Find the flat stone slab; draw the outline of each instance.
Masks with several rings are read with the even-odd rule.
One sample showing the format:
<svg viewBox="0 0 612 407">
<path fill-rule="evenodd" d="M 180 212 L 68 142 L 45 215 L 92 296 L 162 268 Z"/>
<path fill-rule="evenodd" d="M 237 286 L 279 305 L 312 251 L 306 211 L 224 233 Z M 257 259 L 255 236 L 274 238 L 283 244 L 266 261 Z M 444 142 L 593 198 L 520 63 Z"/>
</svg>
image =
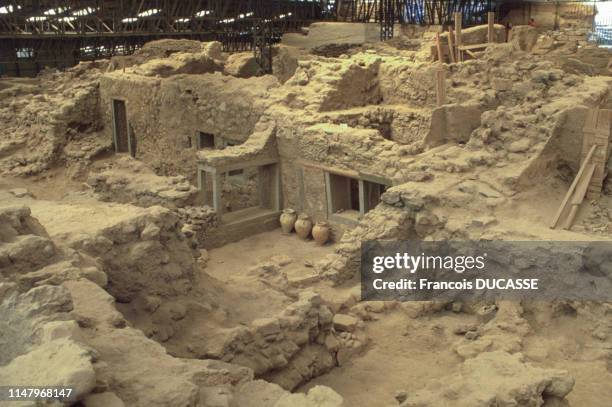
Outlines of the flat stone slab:
<svg viewBox="0 0 612 407">
<path fill-rule="evenodd" d="M 333 320 L 333 327 L 338 331 L 353 332 L 358 324 L 359 320 L 356 318 L 346 314 L 335 314 Z"/>
</svg>

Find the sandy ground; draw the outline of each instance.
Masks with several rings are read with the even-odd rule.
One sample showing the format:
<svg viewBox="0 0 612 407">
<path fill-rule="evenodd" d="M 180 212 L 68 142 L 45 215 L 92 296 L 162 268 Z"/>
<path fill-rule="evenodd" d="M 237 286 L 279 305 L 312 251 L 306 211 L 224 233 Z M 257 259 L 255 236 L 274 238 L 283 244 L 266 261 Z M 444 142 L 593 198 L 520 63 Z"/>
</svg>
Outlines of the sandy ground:
<svg viewBox="0 0 612 407">
<path fill-rule="evenodd" d="M 252 272 L 252 268 L 261 263 L 266 262 L 275 256 L 283 255 L 290 263 L 282 267 L 282 271 L 289 276 L 309 275 L 313 273 L 312 269 L 303 265 L 306 261 L 314 262 L 333 251 L 333 245 L 319 246 L 312 240 L 303 241 L 294 233 L 286 235 L 278 229 L 259 234 L 222 247 L 208 251 L 209 259 L 204 269 L 205 273 L 217 281 L 218 287 L 227 294 L 218 298 L 221 307 L 227 309 L 229 321 L 225 324 L 245 324 L 257 318 L 272 316 L 280 312 L 289 304 L 294 301 L 289 290 L 281 290 L 278 286 L 271 284 Z M 211 280 L 205 276 L 200 281 L 202 290 L 206 289 Z"/>
<path fill-rule="evenodd" d="M 347 405 L 358 407 L 390 405 L 394 403 L 393 395 L 400 390 L 411 392 L 423 387 L 431 380 L 445 375 L 460 364 L 461 360 L 451 349 L 451 344 L 459 338 L 451 332 L 453 326 L 474 322 L 474 317 L 463 314 L 447 313 L 431 318 L 412 319 L 399 310 L 389 314 L 380 315 L 380 320 L 366 323 L 366 331 L 370 341 L 370 345 L 364 354 L 354 358 L 344 365 L 337 368 L 328 373 L 313 380 L 298 390 L 305 392 L 316 385 L 325 385 L 331 387 L 345 398 Z"/>
<path fill-rule="evenodd" d="M 281 255 L 287 256 L 293 261 L 282 269 L 289 274 L 302 272 L 309 274 L 311 270 L 303 265 L 305 261 L 315 262 L 333 251 L 333 245 L 318 246 L 313 240 L 303 241 L 294 233 L 287 235 L 283 234 L 280 229 L 262 233 L 209 251 L 210 260 L 207 264 L 206 272 L 219 280 L 229 283 L 246 275 L 249 268 L 260 262 L 269 260 L 271 257 Z M 232 274 L 227 272 L 233 270 Z"/>
<path fill-rule="evenodd" d="M 610 350 L 610 345 L 593 337 L 592 323 L 583 317 L 565 316 L 554 318 L 547 318 L 541 313 L 537 315 L 526 315 L 532 327 L 538 327 L 532 334 L 527 336 L 524 341 L 524 352 L 527 357 L 542 367 L 563 369 L 569 371 L 576 381 L 573 391 L 567 397 L 572 407 L 586 406 L 591 407 L 609 407 L 612 403 L 612 371 L 607 370 L 605 361 L 601 357 L 605 352 Z M 612 334 L 612 326 L 607 326 L 607 331 Z"/>
<path fill-rule="evenodd" d="M 370 340 L 370 345 L 365 353 L 324 375 L 314 379 L 298 390 L 306 391 L 318 384 L 329 386 L 343 396 L 350 406 L 360 407 L 386 405 L 394 405 L 393 394 L 401 390 L 410 393 L 422 388 L 434 379 L 446 376 L 461 364 L 461 359 L 451 350 L 458 337 L 452 333 L 454 326 L 476 322 L 475 316 L 449 312 L 413 319 L 398 310 L 390 314 L 381 315 L 379 320 L 366 323 L 366 331 Z M 606 350 L 606 345 L 592 337 L 589 323 L 583 319 L 567 316 L 552 319 L 545 317 L 531 318 L 527 316 L 534 333 L 525 337 L 523 352 L 531 364 L 541 367 L 567 370 L 576 380 L 575 388 L 567 397 L 573 407 L 609 407 L 612 399 L 612 372 L 607 370 L 605 361 L 601 360 L 601 352 Z"/>
<path fill-rule="evenodd" d="M 135 216 L 145 210 L 136 206 L 101 202 L 86 194 L 77 192 L 63 197 L 62 201 L 35 199 L 28 197 L 18 198 L 7 192 L 0 189 L 0 207 L 21 206 L 29 206 L 33 216 L 38 219 L 52 237 L 69 241 L 78 237 L 79 233 L 93 234 L 97 231 L 111 226 Z"/>
</svg>

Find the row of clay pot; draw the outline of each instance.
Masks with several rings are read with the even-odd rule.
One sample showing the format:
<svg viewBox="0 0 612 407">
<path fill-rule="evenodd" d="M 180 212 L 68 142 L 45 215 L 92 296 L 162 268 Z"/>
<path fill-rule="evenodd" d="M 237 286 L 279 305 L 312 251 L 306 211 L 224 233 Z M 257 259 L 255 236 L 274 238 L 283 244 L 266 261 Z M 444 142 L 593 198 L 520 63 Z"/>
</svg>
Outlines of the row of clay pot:
<svg viewBox="0 0 612 407">
<path fill-rule="evenodd" d="M 281 228 L 284 234 L 290 234 L 295 229 L 297 235 L 301 238 L 305 240 L 309 237 L 312 231 L 312 236 L 316 243 L 323 246 L 329 239 L 330 235 L 330 226 L 324 221 L 317 222 L 314 226 L 310 218 L 307 214 L 300 214 L 299 217 L 294 209 L 284 209 L 280 217 Z"/>
</svg>

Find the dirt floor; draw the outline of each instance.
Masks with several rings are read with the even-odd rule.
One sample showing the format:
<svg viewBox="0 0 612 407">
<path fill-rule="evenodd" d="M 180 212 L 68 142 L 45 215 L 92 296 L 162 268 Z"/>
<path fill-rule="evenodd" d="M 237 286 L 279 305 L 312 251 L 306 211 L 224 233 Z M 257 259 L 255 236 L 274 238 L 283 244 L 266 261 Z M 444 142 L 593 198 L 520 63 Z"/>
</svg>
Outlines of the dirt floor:
<svg viewBox="0 0 612 407">
<path fill-rule="evenodd" d="M 525 348 L 524 352 L 529 358 L 546 367 L 564 369 L 570 372 L 576 379 L 576 384 L 573 391 L 568 397 L 571 406 L 582 406 L 607 407 L 612 399 L 612 372 L 608 366 L 606 360 L 600 356 L 610 351 L 610 345 L 597 339 L 592 323 L 587 322 L 580 318 L 570 315 L 559 318 L 545 318 L 545 312 L 538 313 L 530 313 L 527 318 L 534 329 L 533 333 L 525 338 Z M 601 333 L 606 334 L 612 331 L 612 326 L 604 320 Z"/>
<path fill-rule="evenodd" d="M 453 349 L 459 337 L 452 332 L 456 327 L 477 323 L 477 317 L 460 313 L 446 312 L 429 317 L 412 318 L 400 310 L 378 315 L 377 320 L 366 323 L 366 330 L 370 343 L 365 352 L 332 371 L 313 380 L 299 390 L 306 391 L 317 385 L 326 385 L 337 391 L 352 406 L 393 405 L 393 395 L 403 392 L 410 394 L 423 388 L 431 381 L 444 376 L 450 371 L 456 370 L 463 361 Z M 606 369 L 606 363 L 600 359 L 601 353 L 607 349 L 592 338 L 590 325 L 582 323 L 569 316 L 546 322 L 529 318 L 534 332 L 526 337 L 524 343 L 524 352 L 528 359 L 540 366 L 568 370 L 576 379 L 576 385 L 568 399 L 571 406 L 608 407 L 612 398 L 612 372 Z"/>
<path fill-rule="evenodd" d="M 287 235 L 278 229 L 273 231 L 261 233 L 224 246 L 220 248 L 208 250 L 209 260 L 206 266 L 206 273 L 229 285 L 238 283 L 243 279 L 249 280 L 249 269 L 276 256 L 282 256 L 287 257 L 287 261 L 292 260 L 282 269 L 288 276 L 289 280 L 307 276 L 313 274 L 312 265 L 334 251 L 334 245 L 330 243 L 320 247 L 312 239 L 302 240 L 294 233 Z"/>
<path fill-rule="evenodd" d="M 345 364 L 322 376 L 315 379 L 299 390 L 306 391 L 317 385 L 325 385 L 334 389 L 344 397 L 350 406 L 392 405 L 397 392 L 404 391 L 411 393 L 423 387 L 431 380 L 445 375 L 449 370 L 453 370 L 461 363 L 461 359 L 452 350 L 451 346 L 458 337 L 451 332 L 455 325 L 474 323 L 475 317 L 462 314 L 447 313 L 430 318 L 413 319 L 401 311 L 397 311 L 379 315 L 376 320 L 366 323 L 366 331 L 371 343 L 362 355 L 356 356 Z"/>
</svg>

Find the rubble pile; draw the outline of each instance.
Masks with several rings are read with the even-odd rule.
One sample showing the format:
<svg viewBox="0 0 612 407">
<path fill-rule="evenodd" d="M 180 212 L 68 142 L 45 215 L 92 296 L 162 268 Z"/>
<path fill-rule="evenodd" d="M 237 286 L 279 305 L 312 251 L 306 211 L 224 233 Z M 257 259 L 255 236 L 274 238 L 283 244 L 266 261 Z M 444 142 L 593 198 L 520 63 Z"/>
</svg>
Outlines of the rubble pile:
<svg viewBox="0 0 612 407">
<path fill-rule="evenodd" d="M 166 177 L 158 176 L 143 163 L 126 156 L 115 161 L 111 166 L 90 176 L 87 181 L 101 201 L 127 203 L 139 206 L 146 207 L 158 205 L 171 209 L 182 208 L 195 203 L 198 190 L 183 176 Z"/>
<path fill-rule="evenodd" d="M 3 130 L 4 137 L 0 143 L 0 170 L 3 174 L 21 176 L 38 174 L 45 170 L 58 165 L 74 165 L 78 167 L 90 162 L 92 158 L 110 150 L 113 140 L 99 139 L 98 132 L 102 126 L 99 121 L 98 108 L 98 78 L 102 70 L 94 64 L 83 63 L 63 74 L 51 74 L 47 77 L 38 79 L 38 85 L 33 89 L 27 85 L 15 84 L 10 89 L 16 97 L 0 99 L 0 119 L 4 123 Z M 23 86 L 28 89 L 22 91 Z"/>
</svg>

